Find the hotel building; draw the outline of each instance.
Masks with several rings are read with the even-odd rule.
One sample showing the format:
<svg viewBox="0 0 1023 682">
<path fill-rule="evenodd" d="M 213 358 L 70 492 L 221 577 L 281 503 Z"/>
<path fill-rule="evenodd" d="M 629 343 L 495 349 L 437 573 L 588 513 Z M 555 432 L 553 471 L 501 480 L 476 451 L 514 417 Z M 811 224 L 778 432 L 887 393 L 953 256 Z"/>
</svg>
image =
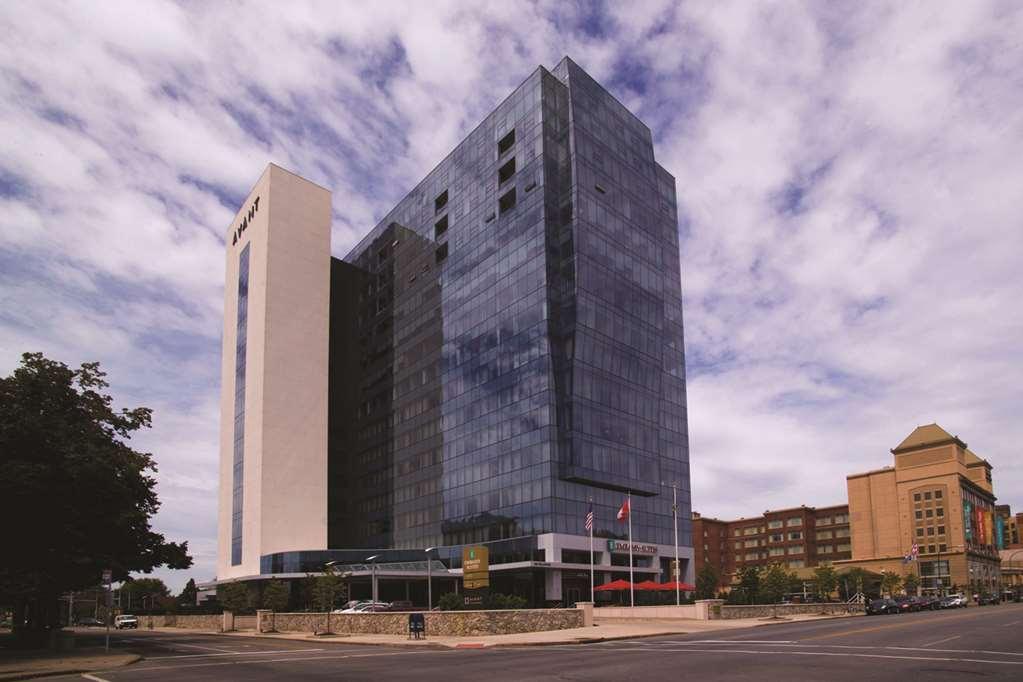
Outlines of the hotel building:
<svg viewBox="0 0 1023 682">
<path fill-rule="evenodd" d="M 999 552 L 1006 544 L 1004 521 L 996 512 L 990 464 L 972 452 L 964 441 L 934 423 L 917 428 L 892 450 L 894 466 L 847 476 L 852 533 L 852 558 L 843 565 L 859 566 L 876 573 L 887 571 L 907 575 L 911 572 L 918 574 L 922 590 L 929 592 L 946 592 L 952 588 L 978 593 L 997 593 L 1001 582 Z M 916 547 L 916 560 L 906 561 Z"/>
<path fill-rule="evenodd" d="M 589 599 L 589 540 L 583 522 L 592 503 L 598 583 L 629 575 L 626 526 L 614 517 L 626 494 L 631 491 L 636 579 L 671 580 L 674 517 L 678 518 L 682 580 L 693 581 L 683 328 L 675 180 L 655 159 L 651 130 L 567 57 L 551 71 L 539 67 L 341 259 L 331 257 L 331 192 L 272 164 L 264 171 L 227 232 L 221 415 L 221 474 L 218 582 L 301 576 L 335 562 L 359 573 L 371 554 L 384 581 L 381 596 L 388 599 L 387 575 L 404 576 L 401 597 L 424 603 L 425 560 L 444 576 L 459 575 L 462 546 L 489 546 L 492 589 L 543 604 Z M 679 505 L 674 511 L 670 483 L 677 485 Z"/>
</svg>

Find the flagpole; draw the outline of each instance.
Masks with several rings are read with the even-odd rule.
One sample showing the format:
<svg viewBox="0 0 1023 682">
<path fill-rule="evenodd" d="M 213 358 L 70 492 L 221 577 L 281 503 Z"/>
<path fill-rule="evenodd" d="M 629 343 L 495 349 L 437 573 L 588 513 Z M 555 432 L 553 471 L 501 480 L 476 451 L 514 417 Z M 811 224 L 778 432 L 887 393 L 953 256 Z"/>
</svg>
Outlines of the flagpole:
<svg viewBox="0 0 1023 682">
<path fill-rule="evenodd" d="M 677 484 L 673 483 L 673 510 L 674 532 L 674 547 L 675 561 L 673 573 L 673 577 L 676 585 L 676 605 L 680 607 L 680 582 L 681 578 L 680 571 L 679 555 L 678 534 L 678 516 L 677 493 Z"/>
<path fill-rule="evenodd" d="M 627 499 L 628 501 L 628 512 L 629 558 L 630 564 L 629 568 L 630 582 L 630 607 L 634 607 L 634 570 L 633 551 L 632 526 L 631 490 L 629 491 Z"/>
<path fill-rule="evenodd" d="M 591 597 L 590 601 L 595 604 L 594 591 L 594 560 L 593 537 L 593 529 L 594 521 L 591 520 L 590 524 L 589 533 L 590 557 L 590 577 Z M 592 502 L 592 498 L 590 498 L 590 515 L 593 511 Z"/>
</svg>

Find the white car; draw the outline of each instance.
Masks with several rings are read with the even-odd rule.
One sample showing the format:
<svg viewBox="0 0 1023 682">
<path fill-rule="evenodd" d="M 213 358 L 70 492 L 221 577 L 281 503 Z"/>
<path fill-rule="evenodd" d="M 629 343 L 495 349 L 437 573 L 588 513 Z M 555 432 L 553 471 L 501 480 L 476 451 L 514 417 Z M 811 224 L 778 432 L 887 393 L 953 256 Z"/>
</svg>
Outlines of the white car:
<svg viewBox="0 0 1023 682">
<path fill-rule="evenodd" d="M 133 615 L 120 615 L 114 618 L 114 627 L 117 629 L 138 629 L 138 619 Z"/>
</svg>

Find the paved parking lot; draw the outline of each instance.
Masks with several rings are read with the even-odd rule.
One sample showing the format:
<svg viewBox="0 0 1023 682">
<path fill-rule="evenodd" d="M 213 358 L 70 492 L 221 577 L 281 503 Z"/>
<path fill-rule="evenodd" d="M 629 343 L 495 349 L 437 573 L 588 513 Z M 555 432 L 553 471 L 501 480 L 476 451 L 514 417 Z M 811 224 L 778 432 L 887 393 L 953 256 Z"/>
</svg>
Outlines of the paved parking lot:
<svg viewBox="0 0 1023 682">
<path fill-rule="evenodd" d="M 143 653 L 144 661 L 126 668 L 93 674 L 90 679 L 114 681 L 322 679 L 369 680 L 415 679 L 532 680 L 585 680 L 672 679 L 691 674 L 703 680 L 961 680 L 967 677 L 1001 680 L 1023 680 L 1023 604 L 1011 604 L 949 611 L 776 624 L 738 630 L 577 645 L 465 650 L 362 646 L 331 642 L 312 642 L 139 631 L 115 635 L 115 647 Z"/>
</svg>

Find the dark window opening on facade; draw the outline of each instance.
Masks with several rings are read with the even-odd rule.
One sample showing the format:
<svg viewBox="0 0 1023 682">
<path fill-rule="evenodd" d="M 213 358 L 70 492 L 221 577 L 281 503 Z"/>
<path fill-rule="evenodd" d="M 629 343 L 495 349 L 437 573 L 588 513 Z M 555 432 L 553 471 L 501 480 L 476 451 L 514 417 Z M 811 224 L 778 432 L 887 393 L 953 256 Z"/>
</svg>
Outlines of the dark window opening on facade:
<svg viewBox="0 0 1023 682">
<path fill-rule="evenodd" d="M 501 166 L 498 172 L 498 177 L 499 185 L 504 183 L 513 177 L 516 171 L 516 160 L 513 156 L 508 162 Z"/>
<path fill-rule="evenodd" d="M 435 212 L 439 212 L 441 210 L 447 205 L 448 201 L 448 191 L 446 190 L 435 199 Z"/>
<path fill-rule="evenodd" d="M 513 188 L 499 199 L 499 214 L 502 215 L 516 206 L 516 190 Z"/>
<path fill-rule="evenodd" d="M 436 262 L 439 263 L 445 261 L 448 255 L 448 245 L 449 244 L 445 243 L 438 247 L 435 252 Z"/>
<path fill-rule="evenodd" d="M 499 155 L 502 155 L 512 148 L 515 143 L 515 130 L 513 129 L 503 137 L 498 143 L 498 149 Z"/>
<path fill-rule="evenodd" d="M 435 224 L 435 238 L 438 238 L 445 233 L 448 229 L 448 216 L 446 215 Z"/>
</svg>

